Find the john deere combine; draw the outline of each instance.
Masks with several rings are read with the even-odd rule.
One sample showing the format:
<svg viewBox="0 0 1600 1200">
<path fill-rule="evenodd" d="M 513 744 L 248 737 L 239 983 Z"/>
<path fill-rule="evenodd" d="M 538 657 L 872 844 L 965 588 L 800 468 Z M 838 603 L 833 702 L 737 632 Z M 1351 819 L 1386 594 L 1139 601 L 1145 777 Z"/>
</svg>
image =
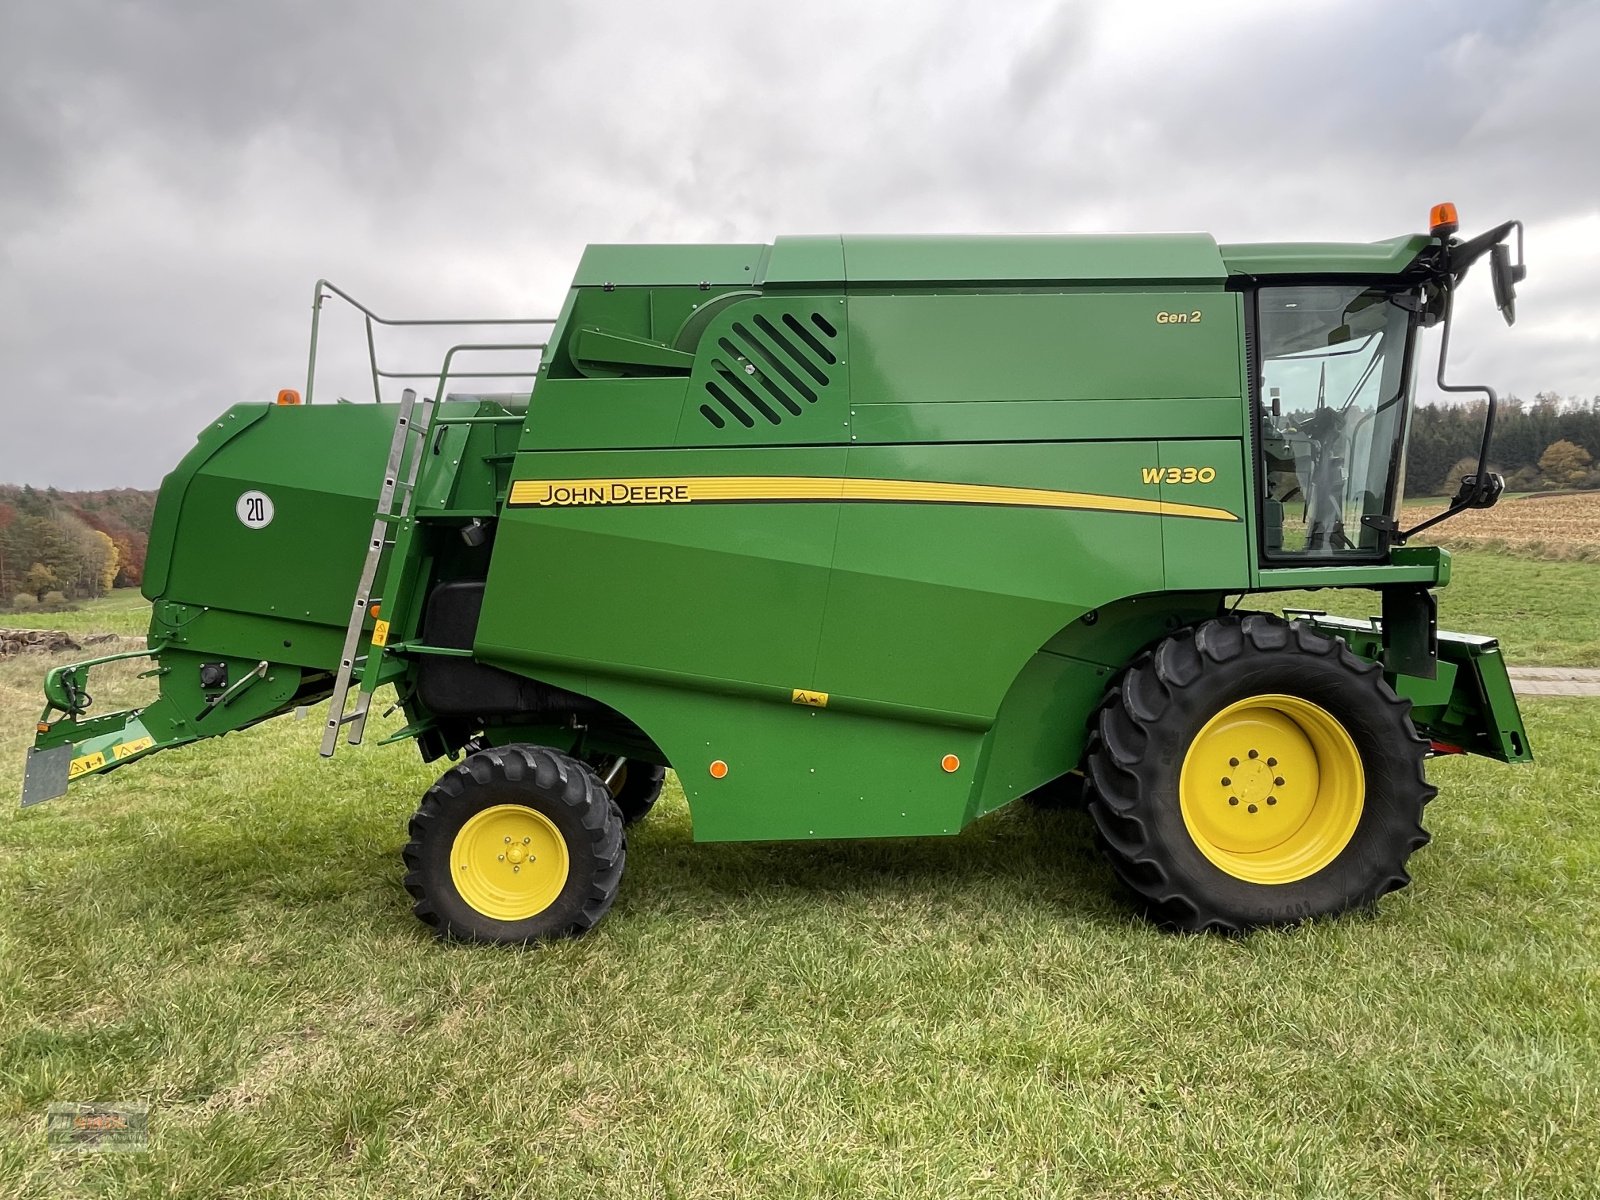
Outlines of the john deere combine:
<svg viewBox="0 0 1600 1200">
<path fill-rule="evenodd" d="M 391 686 L 424 759 L 461 758 L 422 799 L 404 855 L 417 914 L 446 937 L 513 943 L 584 932 L 610 907 L 623 874 L 626 823 L 645 815 L 669 766 L 678 772 L 700 841 L 948 835 L 1040 787 L 1080 787 L 1115 870 L 1154 919 L 1185 929 L 1245 930 L 1368 905 L 1407 882 L 1406 859 L 1422 844 L 1429 754 L 1464 751 L 1519 763 L 1531 754 L 1495 641 L 1436 630 L 1434 590 L 1449 582 L 1449 553 L 1409 543 L 1398 496 L 1420 328 L 1441 323 L 1440 386 L 1488 398 L 1480 465 L 1443 516 L 1495 503 L 1502 482 L 1486 472 L 1495 394 L 1444 382 L 1452 298 L 1468 267 L 1485 257 L 1506 319 L 1524 269 L 1516 221 L 1464 242 L 1444 205 L 1428 232 L 1370 244 L 1219 245 L 1210 236 L 792 237 L 767 245 L 591 246 L 544 340 L 455 347 L 418 395 L 381 402 L 386 372 L 371 355 L 374 404 L 313 404 L 319 313 L 339 289 L 318 284 L 306 394 L 232 407 L 208 426 L 162 487 L 145 577 L 160 698 L 139 710 L 95 716 L 87 700 L 92 661 L 52 671 L 23 793 L 26 805 L 155 753 L 330 700 L 321 753 L 361 740 L 376 689 Z M 539 355 L 533 388 L 509 397 L 451 392 L 457 352 Z M 1368 588 L 1381 620 L 1245 612 L 1263 593 L 1301 588 Z"/>
</svg>

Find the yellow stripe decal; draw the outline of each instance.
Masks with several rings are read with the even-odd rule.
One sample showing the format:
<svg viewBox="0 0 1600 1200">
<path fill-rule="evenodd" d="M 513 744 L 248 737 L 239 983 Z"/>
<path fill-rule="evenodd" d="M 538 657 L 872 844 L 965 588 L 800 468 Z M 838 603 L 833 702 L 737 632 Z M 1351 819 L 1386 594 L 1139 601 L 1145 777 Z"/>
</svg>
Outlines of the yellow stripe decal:
<svg viewBox="0 0 1600 1200">
<path fill-rule="evenodd" d="M 827 501 L 921 503 L 1025 507 L 1133 513 L 1237 522 L 1240 518 L 1225 509 L 1183 503 L 1102 494 L 995 485 L 880 479 L 779 476 L 694 476 L 518 481 L 511 488 L 510 505 L 520 507 L 581 507 L 707 503 Z"/>
</svg>

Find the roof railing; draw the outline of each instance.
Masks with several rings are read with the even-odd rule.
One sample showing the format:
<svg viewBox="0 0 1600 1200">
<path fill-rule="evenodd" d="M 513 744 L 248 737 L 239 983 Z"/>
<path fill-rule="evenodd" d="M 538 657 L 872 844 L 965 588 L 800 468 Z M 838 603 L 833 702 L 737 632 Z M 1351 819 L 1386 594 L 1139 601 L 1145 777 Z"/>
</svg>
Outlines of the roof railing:
<svg viewBox="0 0 1600 1200">
<path fill-rule="evenodd" d="M 382 402 L 381 381 L 387 379 L 402 380 L 437 379 L 436 400 L 443 400 L 445 384 L 452 373 L 452 362 L 457 351 L 544 351 L 548 342 L 462 343 L 449 347 L 438 372 L 391 371 L 380 368 L 376 347 L 375 326 L 395 328 L 505 326 L 554 326 L 556 318 L 460 318 L 398 319 L 382 317 L 328 280 L 318 279 L 314 293 L 304 404 L 311 404 L 314 398 L 321 315 L 324 298 L 334 295 L 362 314 L 375 404 Z M 537 368 L 530 371 L 454 371 L 455 378 L 498 379 L 530 378 L 537 374 Z"/>
</svg>

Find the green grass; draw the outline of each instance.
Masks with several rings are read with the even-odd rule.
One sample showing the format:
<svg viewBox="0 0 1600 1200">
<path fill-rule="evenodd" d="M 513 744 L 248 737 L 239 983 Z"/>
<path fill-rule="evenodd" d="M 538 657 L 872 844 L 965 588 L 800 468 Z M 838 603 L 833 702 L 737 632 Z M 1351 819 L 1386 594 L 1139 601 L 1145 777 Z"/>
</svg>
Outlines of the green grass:
<svg viewBox="0 0 1600 1200">
<path fill-rule="evenodd" d="M 0 612 L 0 627 L 62 630 L 72 634 L 114 633 L 131 636 L 144 636 L 149 624 L 150 607 L 137 588 L 116 589 L 107 596 L 80 602 L 79 607 L 66 612 L 44 612 L 12 611 Z"/>
<path fill-rule="evenodd" d="M 1413 860 L 1416 884 L 1363 915 L 1238 940 L 1162 935 L 1128 915 L 1079 815 L 1007 809 L 955 838 L 869 844 L 696 845 L 677 789 L 632 836 L 624 892 L 607 920 L 585 940 L 529 952 L 441 947 L 409 914 L 398 858 L 408 814 L 435 773 L 408 746 L 362 747 L 325 764 L 315 753 L 320 722 L 289 720 L 155 757 L 0 824 L 0 1197 L 448 1197 L 1593 1196 L 1600 1128 L 1600 710 L 1593 701 L 1540 699 L 1524 705 L 1539 764 L 1518 768 L 1459 758 L 1434 762 L 1433 844 Z M 48 1156 L 43 1147 L 44 1106 L 56 1100 L 148 1100 L 153 1117 L 150 1155 Z M 37 656 L 0 662 L 0 791 L 15 795 L 45 663 Z M 112 666 L 95 690 L 107 704 L 133 700 L 139 664 Z M 1507 633 L 1490 612 L 1470 612 L 1472 627 Z M 1538 603 L 1582 601 L 1541 584 Z"/>
<path fill-rule="evenodd" d="M 1600 593 L 1600 563 L 1549 561 L 1472 549 L 1452 550 L 1453 572 L 1450 584 L 1438 593 L 1440 628 L 1498 637 L 1510 665 L 1600 666 L 1600 627 L 1591 598 Z M 1381 603 L 1376 592 L 1362 590 L 1328 589 L 1278 593 L 1248 598 L 1243 606 L 1281 611 L 1285 607 L 1320 609 L 1339 615 L 1362 617 L 1379 614 Z"/>
</svg>

